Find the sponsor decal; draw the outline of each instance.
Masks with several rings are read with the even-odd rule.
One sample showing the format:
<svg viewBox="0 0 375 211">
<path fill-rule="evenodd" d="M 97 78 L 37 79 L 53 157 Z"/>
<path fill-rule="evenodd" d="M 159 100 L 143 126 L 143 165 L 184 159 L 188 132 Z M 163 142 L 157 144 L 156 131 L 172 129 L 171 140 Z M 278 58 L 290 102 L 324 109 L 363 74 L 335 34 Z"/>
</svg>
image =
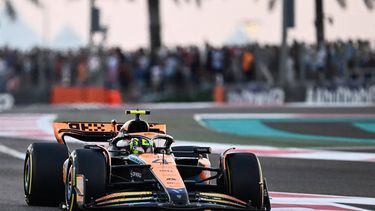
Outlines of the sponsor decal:
<svg viewBox="0 0 375 211">
<path fill-rule="evenodd" d="M 142 173 L 140 172 L 138 172 L 131 170 L 130 173 L 131 178 L 137 179 L 141 179 L 142 177 Z"/>
<path fill-rule="evenodd" d="M 258 105 L 280 105 L 284 103 L 285 101 L 285 92 L 280 88 L 265 88 L 256 86 L 255 88 L 253 87 L 249 88 L 245 87 L 242 87 L 238 89 L 230 89 L 227 93 L 227 102 L 232 103 L 242 103 Z"/>
<path fill-rule="evenodd" d="M 72 129 L 80 130 L 90 132 L 105 132 L 105 126 L 104 124 L 96 123 L 69 123 L 69 128 Z"/>
<path fill-rule="evenodd" d="M 351 104 L 356 103 L 354 104 L 361 103 L 375 103 L 375 85 L 367 87 L 352 88 L 341 86 L 336 88 L 318 87 L 315 88 L 311 87 L 307 89 L 306 96 L 306 103 L 336 103 Z"/>
</svg>

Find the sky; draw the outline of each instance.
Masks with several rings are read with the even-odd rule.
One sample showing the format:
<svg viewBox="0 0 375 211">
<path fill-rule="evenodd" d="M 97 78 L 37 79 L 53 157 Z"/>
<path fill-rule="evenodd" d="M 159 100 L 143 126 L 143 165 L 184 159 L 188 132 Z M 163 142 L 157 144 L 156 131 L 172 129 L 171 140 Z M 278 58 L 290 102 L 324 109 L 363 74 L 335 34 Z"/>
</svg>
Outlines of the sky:
<svg viewBox="0 0 375 211">
<path fill-rule="evenodd" d="M 163 43 L 168 46 L 185 45 L 202 45 L 207 42 L 217 46 L 230 43 L 241 43 L 255 41 L 264 44 L 279 44 L 281 40 L 281 1 L 277 1 L 273 11 L 268 11 L 268 0 L 202 0 L 202 4 L 199 8 L 193 1 L 180 0 L 179 5 L 172 0 L 160 0 L 161 6 L 162 33 Z M 89 37 L 88 33 L 89 27 L 89 0 L 40 0 L 44 8 L 35 7 L 31 2 L 23 0 L 12 0 L 19 15 L 19 19 L 14 23 L 5 18 L 3 6 L 4 1 L 0 0 L 0 46 L 7 45 L 22 48 L 29 48 L 36 45 L 56 48 L 73 47 L 87 45 Z M 148 30 L 147 0 L 96 0 L 96 4 L 101 10 L 101 23 L 109 28 L 105 45 L 109 47 L 118 46 L 129 49 L 135 49 L 141 47 L 147 47 L 149 43 Z M 327 40 L 367 39 L 375 44 L 375 10 L 371 11 L 366 8 L 361 0 L 355 0 L 347 1 L 347 9 L 342 9 L 335 0 L 324 0 L 325 15 L 333 20 L 332 24 L 325 20 Z M 289 30 L 289 43 L 294 39 L 311 43 L 315 42 L 314 13 L 314 0 L 296 0 L 296 24 L 294 28 Z"/>
</svg>

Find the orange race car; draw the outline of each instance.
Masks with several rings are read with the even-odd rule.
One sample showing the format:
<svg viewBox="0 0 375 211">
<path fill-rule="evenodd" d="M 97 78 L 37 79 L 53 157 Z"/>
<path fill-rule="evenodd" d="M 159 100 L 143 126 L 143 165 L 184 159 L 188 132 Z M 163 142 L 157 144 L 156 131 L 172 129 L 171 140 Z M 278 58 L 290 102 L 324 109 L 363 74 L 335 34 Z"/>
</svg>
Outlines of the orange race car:
<svg viewBox="0 0 375 211">
<path fill-rule="evenodd" d="M 229 149 L 221 155 L 219 168 L 213 168 L 208 157 L 211 151 L 210 147 L 182 146 L 172 146 L 174 139 L 166 133 L 166 125 L 158 123 L 148 123 L 140 119 L 140 115 L 148 115 L 150 111 L 140 110 L 132 110 L 125 113 L 135 115 L 135 119 L 130 120 L 125 123 L 109 122 L 54 122 L 54 131 L 58 143 L 35 143 L 30 145 L 27 150 L 24 166 L 24 189 L 26 201 L 29 205 L 46 206 L 59 206 L 66 210 L 107 209 L 140 210 L 138 209 L 187 210 L 272 210 L 266 184 L 258 158 L 253 154 Z M 97 144 L 89 144 L 80 149 L 70 150 L 64 139 L 69 136 L 85 142 L 97 142 Z"/>
</svg>

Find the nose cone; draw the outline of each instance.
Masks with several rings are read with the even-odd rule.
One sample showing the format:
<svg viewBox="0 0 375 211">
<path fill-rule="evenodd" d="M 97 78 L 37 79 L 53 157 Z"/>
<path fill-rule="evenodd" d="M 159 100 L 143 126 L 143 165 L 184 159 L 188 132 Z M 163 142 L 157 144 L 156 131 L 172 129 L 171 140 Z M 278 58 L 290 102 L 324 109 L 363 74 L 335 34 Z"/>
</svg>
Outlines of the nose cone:
<svg viewBox="0 0 375 211">
<path fill-rule="evenodd" d="M 188 195 L 186 188 L 174 189 L 168 188 L 166 190 L 168 195 L 169 195 L 170 201 L 173 205 L 182 206 L 180 205 L 185 205 L 189 204 L 189 200 Z"/>
</svg>

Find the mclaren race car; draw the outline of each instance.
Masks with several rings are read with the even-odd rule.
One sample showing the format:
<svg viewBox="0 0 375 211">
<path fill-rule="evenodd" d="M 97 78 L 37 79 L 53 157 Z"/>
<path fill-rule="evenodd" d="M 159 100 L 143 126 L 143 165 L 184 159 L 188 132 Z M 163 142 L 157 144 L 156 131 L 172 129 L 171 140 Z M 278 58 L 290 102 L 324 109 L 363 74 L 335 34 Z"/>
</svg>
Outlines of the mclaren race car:
<svg viewBox="0 0 375 211">
<path fill-rule="evenodd" d="M 159 123 L 149 123 L 140 119 L 140 115 L 148 115 L 150 111 L 140 110 L 129 110 L 127 114 L 135 115 L 135 119 L 130 120 L 125 123 L 119 123 L 113 120 L 109 122 L 54 122 L 54 132 L 58 143 L 33 143 L 27 149 L 24 167 L 24 190 L 27 204 L 33 206 L 58 206 L 66 210 L 108 209 L 131 210 L 258 210 L 266 211 L 271 210 L 271 206 L 266 183 L 257 157 L 251 153 L 230 149 L 221 154 L 218 167 L 212 167 L 208 157 L 211 151 L 210 147 L 184 146 L 172 146 L 174 140 L 171 136 L 166 134 L 166 125 Z M 71 137 L 87 143 L 83 148 L 72 150 L 66 143 L 66 137 Z"/>
</svg>

